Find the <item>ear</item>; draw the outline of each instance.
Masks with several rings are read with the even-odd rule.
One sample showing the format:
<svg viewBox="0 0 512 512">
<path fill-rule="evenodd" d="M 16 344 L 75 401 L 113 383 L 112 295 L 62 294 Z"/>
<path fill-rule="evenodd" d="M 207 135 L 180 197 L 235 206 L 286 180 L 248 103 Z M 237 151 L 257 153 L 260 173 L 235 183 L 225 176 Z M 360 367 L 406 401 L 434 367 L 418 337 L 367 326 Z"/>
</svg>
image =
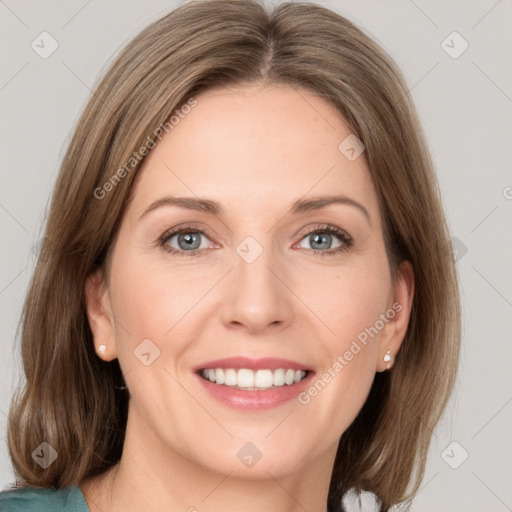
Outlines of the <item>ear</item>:
<svg viewBox="0 0 512 512">
<path fill-rule="evenodd" d="M 111 361 L 117 357 L 114 332 L 114 322 L 111 308 L 109 295 L 103 270 L 99 270 L 89 275 L 86 280 L 84 288 L 85 301 L 88 320 L 93 335 L 93 339 L 95 350 L 98 356 L 105 361 Z"/>
<path fill-rule="evenodd" d="M 412 308 L 414 293 L 414 273 L 413 268 L 410 262 L 406 261 L 401 263 L 398 269 L 393 287 L 393 300 L 385 316 L 389 319 L 379 341 L 379 352 L 377 364 L 377 371 L 381 372 L 391 368 L 395 358 L 405 337 L 409 323 L 410 316 Z M 391 358 L 388 362 L 384 358 L 389 349 Z M 390 318 L 393 313 L 394 311 L 394 316 Z"/>
</svg>

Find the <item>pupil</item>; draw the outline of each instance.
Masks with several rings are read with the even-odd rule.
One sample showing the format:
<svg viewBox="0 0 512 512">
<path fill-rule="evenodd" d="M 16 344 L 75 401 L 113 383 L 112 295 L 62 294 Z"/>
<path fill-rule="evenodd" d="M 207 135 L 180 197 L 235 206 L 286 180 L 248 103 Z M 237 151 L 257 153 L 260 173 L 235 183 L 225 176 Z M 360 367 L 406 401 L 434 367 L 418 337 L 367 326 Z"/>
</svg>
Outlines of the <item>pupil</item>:
<svg viewBox="0 0 512 512">
<path fill-rule="evenodd" d="M 197 249 L 200 245 L 200 239 L 198 235 L 198 234 L 187 233 L 183 233 L 179 235 L 178 239 L 178 243 L 180 246 L 180 248 L 191 249 Z M 182 247 L 181 242 L 185 242 L 184 245 L 186 247 Z"/>
<path fill-rule="evenodd" d="M 314 234 L 313 236 L 312 234 L 313 240 L 312 244 L 311 242 L 311 247 L 315 249 L 319 249 L 320 248 L 325 249 L 329 248 L 330 243 L 331 235 L 327 234 L 323 235 L 319 234 Z M 319 247 L 314 245 L 319 244 Z"/>
</svg>

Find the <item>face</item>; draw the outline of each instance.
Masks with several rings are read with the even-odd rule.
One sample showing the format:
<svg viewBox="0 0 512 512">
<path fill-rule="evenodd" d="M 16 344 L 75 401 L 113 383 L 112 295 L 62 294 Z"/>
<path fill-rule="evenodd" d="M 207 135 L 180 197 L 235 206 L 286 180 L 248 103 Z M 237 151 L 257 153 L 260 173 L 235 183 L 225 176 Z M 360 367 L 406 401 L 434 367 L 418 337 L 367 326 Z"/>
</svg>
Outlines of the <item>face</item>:
<svg viewBox="0 0 512 512">
<path fill-rule="evenodd" d="M 96 347 L 106 344 L 105 359 L 118 358 L 131 396 L 129 426 L 145 436 L 151 447 L 215 471 L 254 476 L 281 475 L 327 456 L 332 460 L 340 437 L 363 407 L 376 372 L 386 369 L 383 357 L 388 349 L 395 355 L 405 334 L 412 295 L 411 277 L 405 266 L 394 280 L 390 274 L 377 198 L 363 154 L 357 158 L 338 147 L 352 132 L 332 106 L 310 93 L 282 86 L 262 87 L 248 86 L 212 90 L 196 97 L 197 104 L 149 153 L 140 172 L 113 249 L 109 277 L 93 276 L 86 287 L 89 317 Z"/>
</svg>

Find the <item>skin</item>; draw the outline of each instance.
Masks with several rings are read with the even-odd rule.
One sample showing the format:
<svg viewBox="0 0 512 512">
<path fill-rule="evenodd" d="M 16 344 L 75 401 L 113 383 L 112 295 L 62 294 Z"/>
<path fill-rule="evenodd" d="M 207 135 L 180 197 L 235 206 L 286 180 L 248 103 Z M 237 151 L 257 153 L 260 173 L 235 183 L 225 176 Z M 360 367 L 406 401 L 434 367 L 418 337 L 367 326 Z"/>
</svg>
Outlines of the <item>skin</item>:
<svg viewBox="0 0 512 512">
<path fill-rule="evenodd" d="M 284 86 L 244 86 L 211 90 L 196 97 L 198 104 L 146 157 L 112 251 L 109 275 L 98 273 L 89 277 L 85 289 L 88 315 L 96 349 L 105 344 L 104 360 L 119 359 L 131 397 L 124 450 L 120 463 L 101 476 L 80 483 L 91 511 L 179 510 L 218 511 L 326 511 L 328 488 L 339 438 L 355 418 L 367 398 L 375 373 L 386 370 L 385 354 L 388 349 L 395 357 L 407 329 L 414 287 L 411 266 L 405 262 L 393 280 L 387 259 L 377 196 L 363 155 L 351 162 L 337 148 L 352 131 L 333 106 L 311 93 Z M 281 357 L 305 363 L 320 377 L 361 333 L 397 302 L 403 307 L 306 406 L 294 400 L 267 411 L 239 411 L 214 400 L 201 386 L 191 369 L 199 363 L 230 356 Z M 199 256 L 169 254 L 157 241 L 167 229 L 192 222 L 205 231 Z M 331 255 L 314 254 L 307 231 L 321 224 L 334 225 L 352 236 L 354 246 Z M 140 218 L 149 205 L 166 195 L 207 198 L 219 202 L 225 211 L 219 216 L 168 205 L 157 208 Z M 288 213 L 293 202 L 301 198 L 337 194 L 347 196 L 365 207 L 370 218 L 349 204 L 337 204 L 295 215 Z M 150 339 L 160 350 L 160 356 L 147 367 L 132 354 L 143 339 Z M 264 250 L 250 265 L 235 250 L 248 235 L 252 236 Z M 261 451 L 263 457 L 250 468 L 241 463 L 236 453 L 249 441 Z M 335 235 L 327 249 L 344 245 Z M 179 249 L 177 235 L 166 243 Z"/>
</svg>

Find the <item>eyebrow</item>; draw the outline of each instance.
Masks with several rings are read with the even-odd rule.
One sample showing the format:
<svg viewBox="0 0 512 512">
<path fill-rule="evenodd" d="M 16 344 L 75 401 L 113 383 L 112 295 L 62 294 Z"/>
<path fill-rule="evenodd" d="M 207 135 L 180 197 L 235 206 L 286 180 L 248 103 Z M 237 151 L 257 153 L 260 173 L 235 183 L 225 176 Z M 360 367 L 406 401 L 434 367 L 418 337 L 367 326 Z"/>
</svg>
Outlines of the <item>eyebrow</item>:
<svg viewBox="0 0 512 512">
<path fill-rule="evenodd" d="M 149 205 L 139 218 L 139 220 L 151 212 L 163 206 L 175 206 L 187 209 L 209 213 L 217 216 L 222 215 L 224 211 L 220 203 L 212 200 L 192 197 L 176 197 L 166 196 L 155 201 Z M 367 209 L 360 203 L 350 198 L 342 195 L 316 196 L 312 198 L 295 200 L 290 209 L 290 213 L 295 215 L 324 208 L 332 204 L 340 204 L 354 207 L 360 211 L 371 225 L 371 218 Z"/>
</svg>

